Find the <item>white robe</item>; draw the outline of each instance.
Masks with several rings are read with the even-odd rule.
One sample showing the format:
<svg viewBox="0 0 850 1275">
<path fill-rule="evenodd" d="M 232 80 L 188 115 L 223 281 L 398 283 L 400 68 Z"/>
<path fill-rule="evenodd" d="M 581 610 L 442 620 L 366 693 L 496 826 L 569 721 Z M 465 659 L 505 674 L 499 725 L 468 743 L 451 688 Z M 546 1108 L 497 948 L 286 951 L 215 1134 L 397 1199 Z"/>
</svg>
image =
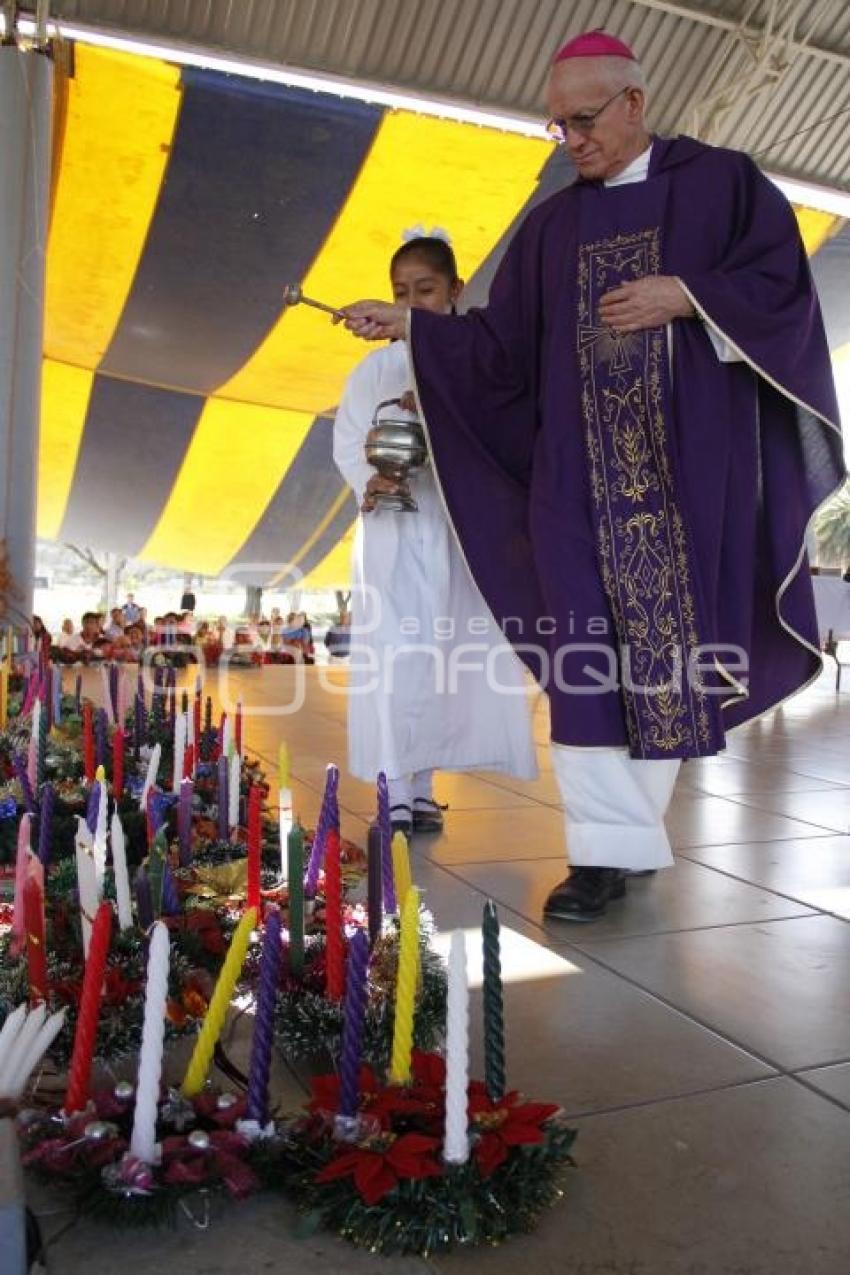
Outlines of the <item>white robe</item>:
<svg viewBox="0 0 850 1275">
<path fill-rule="evenodd" d="M 528 706 L 530 684 L 523 667 L 498 628 L 473 581 L 450 528 L 432 472 L 428 466 L 410 479 L 418 513 L 399 513 L 379 509 L 357 519 L 352 576 L 352 627 L 348 710 L 350 771 L 370 783 L 381 769 L 393 780 L 430 770 L 488 769 L 530 779 L 537 773 Z M 374 468 L 365 460 L 365 443 L 378 402 L 399 397 L 412 386 L 405 342 L 397 342 L 368 354 L 349 377 L 334 427 L 334 460 L 360 503 Z M 487 680 L 488 660 L 494 676 Z"/>
</svg>

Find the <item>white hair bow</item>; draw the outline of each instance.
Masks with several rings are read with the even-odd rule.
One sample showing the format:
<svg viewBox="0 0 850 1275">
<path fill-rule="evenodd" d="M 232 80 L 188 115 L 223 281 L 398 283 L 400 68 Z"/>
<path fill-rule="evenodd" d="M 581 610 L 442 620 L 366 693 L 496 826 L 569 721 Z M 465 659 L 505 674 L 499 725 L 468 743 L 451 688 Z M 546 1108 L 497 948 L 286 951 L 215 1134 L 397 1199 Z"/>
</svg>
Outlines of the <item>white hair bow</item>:
<svg viewBox="0 0 850 1275">
<path fill-rule="evenodd" d="M 402 242 L 406 243 L 418 238 L 427 238 L 438 239 L 448 244 L 451 244 L 451 239 L 449 233 L 443 228 L 439 226 L 435 226 L 429 231 L 420 223 L 402 231 Z"/>
</svg>

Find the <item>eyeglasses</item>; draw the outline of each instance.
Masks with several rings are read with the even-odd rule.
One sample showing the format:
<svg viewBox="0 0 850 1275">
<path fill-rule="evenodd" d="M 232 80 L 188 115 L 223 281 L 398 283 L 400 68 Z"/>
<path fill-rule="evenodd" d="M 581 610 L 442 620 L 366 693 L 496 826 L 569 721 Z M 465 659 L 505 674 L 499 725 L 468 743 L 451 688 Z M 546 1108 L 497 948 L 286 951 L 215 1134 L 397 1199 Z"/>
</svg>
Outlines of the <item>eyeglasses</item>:
<svg viewBox="0 0 850 1275">
<path fill-rule="evenodd" d="M 550 138 L 558 144 L 564 144 L 570 129 L 584 136 L 589 136 L 592 132 L 599 117 L 616 99 L 630 91 L 630 86 L 626 86 L 613 95 L 595 112 L 571 116 L 567 118 L 554 118 L 549 120 L 546 126 L 546 130 Z"/>
</svg>

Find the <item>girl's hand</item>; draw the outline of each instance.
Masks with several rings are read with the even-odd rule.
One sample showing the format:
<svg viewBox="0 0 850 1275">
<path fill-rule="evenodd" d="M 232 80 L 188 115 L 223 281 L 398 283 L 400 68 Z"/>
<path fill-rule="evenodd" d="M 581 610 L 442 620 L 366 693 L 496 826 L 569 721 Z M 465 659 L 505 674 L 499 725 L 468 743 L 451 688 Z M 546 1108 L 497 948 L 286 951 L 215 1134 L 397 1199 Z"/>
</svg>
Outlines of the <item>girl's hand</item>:
<svg viewBox="0 0 850 1275">
<path fill-rule="evenodd" d="M 396 480 L 385 477 L 376 473 L 369 481 L 366 487 L 360 512 L 367 513 L 372 512 L 377 506 L 378 502 L 376 498 L 380 494 L 409 494 L 408 483 L 404 480 Z"/>
<path fill-rule="evenodd" d="M 334 317 L 333 323 L 343 321 L 347 329 L 357 336 L 365 340 L 382 340 L 403 338 L 406 334 L 407 308 L 379 301 L 363 300 L 344 307 L 339 318 Z"/>
</svg>

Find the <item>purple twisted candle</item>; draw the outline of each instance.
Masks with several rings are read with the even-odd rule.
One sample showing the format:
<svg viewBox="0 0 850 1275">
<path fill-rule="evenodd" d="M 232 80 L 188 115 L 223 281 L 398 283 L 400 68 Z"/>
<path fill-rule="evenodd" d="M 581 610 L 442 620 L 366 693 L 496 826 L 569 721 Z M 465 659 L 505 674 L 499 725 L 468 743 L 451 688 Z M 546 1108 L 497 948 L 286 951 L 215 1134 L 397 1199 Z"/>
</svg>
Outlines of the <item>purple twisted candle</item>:
<svg viewBox="0 0 850 1275">
<path fill-rule="evenodd" d="M 362 1057 L 362 1043 L 367 996 L 366 980 L 369 951 L 368 939 L 364 931 L 358 928 L 352 936 L 349 944 L 346 973 L 346 985 L 340 1070 L 340 1088 L 339 1115 L 352 1118 L 357 1115 L 359 1104 L 359 1079 Z"/>
<path fill-rule="evenodd" d="M 191 779 L 182 779 L 180 787 L 178 814 L 179 860 L 182 867 L 188 867 L 191 862 L 191 842 L 192 806 L 194 786 Z"/>
<path fill-rule="evenodd" d="M 228 758 L 222 754 L 217 761 L 217 796 L 218 818 L 218 836 L 220 841 L 227 841 L 229 836 L 228 819 L 229 798 L 228 791 Z"/>
<path fill-rule="evenodd" d="M 97 826 L 102 785 L 98 782 L 93 783 L 89 792 L 86 815 L 86 823 L 92 836 L 94 836 Z"/>
<path fill-rule="evenodd" d="M 382 924 L 382 833 L 377 821 L 369 825 L 367 848 L 368 868 L 368 892 L 367 901 L 369 938 L 370 946 L 374 946 L 381 932 Z"/>
<path fill-rule="evenodd" d="M 119 714 L 118 693 L 119 671 L 117 664 L 113 663 L 109 665 L 108 675 L 109 693 L 113 717 L 116 722 L 118 722 Z"/>
<path fill-rule="evenodd" d="M 108 720 L 106 710 L 102 708 L 98 708 L 95 713 L 94 720 L 95 752 L 95 760 L 96 766 L 106 766 L 108 734 Z"/>
<path fill-rule="evenodd" d="M 161 915 L 174 916 L 180 914 L 181 906 L 174 876 L 168 863 L 164 861 L 163 866 L 161 901 Z"/>
<path fill-rule="evenodd" d="M 50 858 L 51 840 L 51 830 L 55 798 L 55 790 L 49 782 L 43 785 L 41 792 L 41 805 L 39 825 L 38 857 L 43 866 L 47 867 Z"/>
<path fill-rule="evenodd" d="M 379 772 L 377 779 L 377 819 L 381 832 L 382 849 L 381 853 L 383 888 L 383 906 L 389 914 L 398 910 L 396 897 L 392 856 L 392 835 L 389 790 L 387 778 L 385 772 Z"/>
<path fill-rule="evenodd" d="M 17 779 L 22 789 L 23 801 L 27 814 L 36 815 L 37 808 L 32 786 L 28 775 L 26 759 L 20 754 L 14 754 L 13 759 L 13 767 Z"/>
<path fill-rule="evenodd" d="M 305 884 L 305 894 L 307 898 L 315 898 L 319 874 L 324 858 L 326 840 L 329 829 L 334 826 L 334 809 L 337 809 L 336 818 L 338 822 L 337 792 L 339 780 L 339 769 L 331 763 L 326 769 L 326 780 L 320 812 L 310 853 Z"/>
<path fill-rule="evenodd" d="M 136 760 L 138 760 L 140 752 L 145 736 L 145 724 L 146 712 L 145 708 L 144 697 L 142 693 L 137 692 L 135 699 L 134 712 L 134 734 L 133 741 Z"/>
<path fill-rule="evenodd" d="M 260 981 L 250 1063 L 246 1114 L 248 1119 L 256 1121 L 264 1127 L 268 1118 L 268 1093 L 271 1058 L 274 1035 L 274 1013 L 279 983 L 282 951 L 281 942 L 281 921 L 279 909 L 273 906 L 266 912 L 264 937 L 260 973 Z"/>
</svg>

